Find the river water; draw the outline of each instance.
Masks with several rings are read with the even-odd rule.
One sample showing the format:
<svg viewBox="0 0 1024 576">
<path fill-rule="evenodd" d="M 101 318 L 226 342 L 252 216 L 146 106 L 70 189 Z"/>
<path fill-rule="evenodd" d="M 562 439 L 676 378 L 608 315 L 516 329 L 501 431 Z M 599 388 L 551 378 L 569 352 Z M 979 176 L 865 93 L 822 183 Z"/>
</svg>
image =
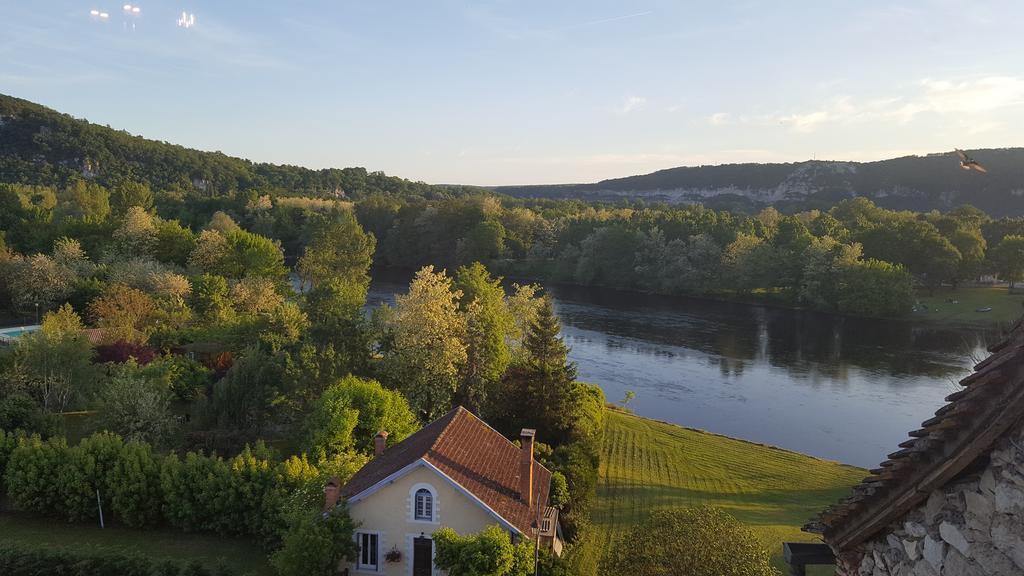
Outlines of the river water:
<svg viewBox="0 0 1024 576">
<path fill-rule="evenodd" d="M 552 286 L 547 289 L 552 294 L 572 360 L 577 363 L 580 380 L 600 385 L 610 402 L 620 402 L 630 389 L 637 395 L 627 406 L 639 415 L 870 468 L 875 466 L 939 407 L 976 362 L 986 355 L 985 348 L 999 338 L 998 331 L 925 325 L 896 321 L 856 319 L 811 312 L 689 298 L 661 297 L 577 287 Z M 374 279 L 368 303 L 392 302 L 395 294 L 404 292 L 408 284 L 392 279 Z"/>
</svg>

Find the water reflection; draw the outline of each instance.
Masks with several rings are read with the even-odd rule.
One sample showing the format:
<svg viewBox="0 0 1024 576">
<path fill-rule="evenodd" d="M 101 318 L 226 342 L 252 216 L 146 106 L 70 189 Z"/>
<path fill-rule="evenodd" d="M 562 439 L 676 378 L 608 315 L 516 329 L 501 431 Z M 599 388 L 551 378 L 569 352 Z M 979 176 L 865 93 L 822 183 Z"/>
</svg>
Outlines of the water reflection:
<svg viewBox="0 0 1024 576">
<path fill-rule="evenodd" d="M 582 380 L 601 385 L 610 401 L 620 401 L 628 389 L 637 392 L 631 406 L 638 414 L 872 468 L 906 438 L 906 433 L 932 414 L 976 361 L 986 355 L 985 347 L 1000 336 L 994 331 L 922 326 L 899 322 L 843 318 L 824 314 L 691 299 L 656 297 L 556 285 L 550 289 Z M 405 291 L 405 281 L 376 280 L 371 288 L 370 305 L 391 301 L 395 292 Z"/>
</svg>

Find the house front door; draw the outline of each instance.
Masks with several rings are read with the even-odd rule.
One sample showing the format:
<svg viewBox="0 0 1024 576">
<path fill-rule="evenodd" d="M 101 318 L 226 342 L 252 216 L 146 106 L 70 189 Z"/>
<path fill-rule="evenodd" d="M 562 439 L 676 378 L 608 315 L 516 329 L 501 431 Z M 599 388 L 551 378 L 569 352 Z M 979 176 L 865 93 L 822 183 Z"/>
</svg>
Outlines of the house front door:
<svg viewBox="0 0 1024 576">
<path fill-rule="evenodd" d="M 431 576 L 432 572 L 432 540 L 428 538 L 419 537 L 414 539 L 413 560 L 413 567 L 412 576 Z"/>
</svg>

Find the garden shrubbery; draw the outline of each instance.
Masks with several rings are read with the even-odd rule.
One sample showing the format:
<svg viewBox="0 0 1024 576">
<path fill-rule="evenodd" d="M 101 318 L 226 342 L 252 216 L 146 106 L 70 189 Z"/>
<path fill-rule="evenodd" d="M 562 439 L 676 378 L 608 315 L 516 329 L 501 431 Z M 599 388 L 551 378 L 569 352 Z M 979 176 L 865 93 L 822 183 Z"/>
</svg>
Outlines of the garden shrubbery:
<svg viewBox="0 0 1024 576">
<path fill-rule="evenodd" d="M 101 495 L 106 519 L 134 527 L 152 526 L 163 522 L 186 531 L 208 531 L 224 534 L 253 536 L 268 544 L 277 542 L 286 525 L 285 510 L 295 507 L 307 507 L 320 499 L 319 487 L 324 473 L 334 474 L 347 469 L 349 476 L 361 461 L 346 467 L 325 461 L 325 472 L 299 456 L 278 462 L 261 442 L 230 459 L 193 452 L 156 456 L 148 444 L 137 441 L 126 441 L 111 432 L 98 433 L 84 439 L 77 446 L 68 446 L 63 438 L 48 439 L 0 430 L 0 477 L 13 505 L 20 510 L 77 521 L 97 518 L 96 491 Z"/>
</svg>

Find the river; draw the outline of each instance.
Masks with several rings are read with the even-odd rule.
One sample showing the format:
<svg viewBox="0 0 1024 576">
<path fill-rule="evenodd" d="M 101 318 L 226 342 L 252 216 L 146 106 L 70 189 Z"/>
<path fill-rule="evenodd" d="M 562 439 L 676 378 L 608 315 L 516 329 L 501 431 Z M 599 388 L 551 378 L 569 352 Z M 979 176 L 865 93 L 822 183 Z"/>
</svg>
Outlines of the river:
<svg viewBox="0 0 1024 576">
<path fill-rule="evenodd" d="M 661 297 L 577 287 L 550 286 L 565 340 L 571 348 L 570 359 L 577 363 L 580 380 L 601 386 L 610 402 L 621 402 L 628 390 L 637 394 L 627 407 L 640 415 L 872 469 L 939 407 L 976 362 L 986 356 L 985 348 L 999 337 L 997 331 L 881 320 L 854 319 L 819 313 L 689 298 Z M 395 294 L 405 292 L 407 284 L 391 278 L 377 279 L 371 285 L 369 305 L 392 302 Z"/>
</svg>

